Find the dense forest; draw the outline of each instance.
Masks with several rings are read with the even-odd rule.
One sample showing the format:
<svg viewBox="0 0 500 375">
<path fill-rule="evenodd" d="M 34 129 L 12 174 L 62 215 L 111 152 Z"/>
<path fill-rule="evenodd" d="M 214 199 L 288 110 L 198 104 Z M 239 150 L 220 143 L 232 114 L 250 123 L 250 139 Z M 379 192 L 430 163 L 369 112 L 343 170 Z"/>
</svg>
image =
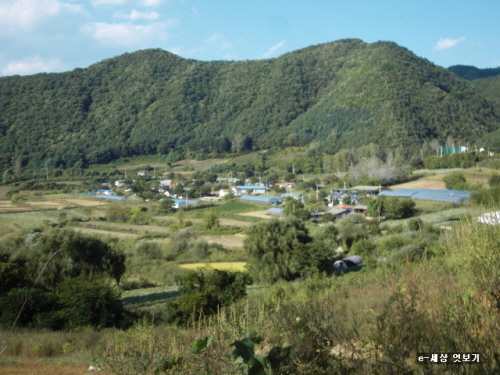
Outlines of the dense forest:
<svg viewBox="0 0 500 375">
<path fill-rule="evenodd" d="M 339 150 L 374 143 L 387 150 L 398 148 L 405 158 L 415 154 L 423 143 L 435 140 L 443 144 L 448 138 L 470 145 L 499 128 L 500 115 L 491 102 L 471 83 L 448 70 L 432 63 L 391 42 L 366 43 L 355 38 L 308 47 L 273 59 L 253 61 L 202 61 L 188 60 L 159 49 L 144 50 L 108 59 L 84 69 L 76 69 L 71 72 L 0 78 L 0 172 L 10 171 L 18 174 L 22 167 L 35 168 L 52 167 L 63 168 L 80 167 L 140 154 L 165 154 L 199 158 L 279 147 L 310 145 L 313 155 L 336 154 Z"/>
<path fill-rule="evenodd" d="M 448 68 L 448 69 L 463 78 L 469 80 L 475 80 L 482 79 L 495 76 L 500 75 L 500 68 L 493 68 L 481 69 L 473 66 L 461 65 L 455 65 Z"/>
</svg>

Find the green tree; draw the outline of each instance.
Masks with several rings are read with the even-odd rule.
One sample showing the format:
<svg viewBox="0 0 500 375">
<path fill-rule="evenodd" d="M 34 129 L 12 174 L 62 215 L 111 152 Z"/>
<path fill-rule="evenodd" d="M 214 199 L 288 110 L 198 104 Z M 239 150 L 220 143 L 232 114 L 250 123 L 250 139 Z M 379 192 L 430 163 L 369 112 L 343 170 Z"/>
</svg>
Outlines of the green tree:
<svg viewBox="0 0 500 375">
<path fill-rule="evenodd" d="M 174 203 L 173 199 L 170 197 L 165 197 L 160 203 L 158 209 L 158 213 L 161 214 L 167 214 L 175 212 Z"/>
<path fill-rule="evenodd" d="M 60 307 L 57 314 L 65 329 L 73 329 L 85 326 L 91 326 L 95 328 L 118 327 L 123 327 L 126 323 L 127 316 L 122 304 L 119 291 L 105 282 L 96 280 L 91 280 L 82 274 L 79 277 L 65 280 L 58 285 L 56 289 L 56 293 Z"/>
<path fill-rule="evenodd" d="M 500 185 L 500 174 L 493 172 L 490 177 L 488 181 L 488 183 L 490 187 L 494 187 Z"/>
<path fill-rule="evenodd" d="M 415 212 L 415 203 L 412 199 L 404 198 L 392 197 L 388 197 L 383 200 L 383 214 L 386 219 L 401 219 L 408 218 L 413 216 Z"/>
<path fill-rule="evenodd" d="M 215 210 L 207 210 L 203 215 L 203 227 L 205 230 L 209 230 L 217 228 L 220 226 L 219 216 Z"/>
<path fill-rule="evenodd" d="M 368 215 L 372 217 L 377 217 L 381 216 L 391 220 L 407 218 L 412 217 L 415 213 L 415 202 L 411 199 L 400 198 L 396 197 L 379 196 L 375 199 L 371 200 L 368 204 Z"/>
<path fill-rule="evenodd" d="M 339 238 L 343 241 L 348 250 L 354 242 L 364 238 L 368 238 L 369 231 L 368 224 L 366 219 L 363 215 L 357 214 L 352 214 L 338 221 Z"/>
<path fill-rule="evenodd" d="M 237 272 L 229 272 L 221 270 L 206 271 L 198 270 L 196 271 L 190 271 L 177 277 L 176 281 L 179 286 L 180 297 L 177 298 L 173 304 L 176 310 L 175 318 L 178 322 L 185 323 L 189 321 L 192 316 L 196 318 L 201 315 L 208 315 L 217 312 L 218 308 L 228 305 L 246 296 L 246 286 L 251 284 L 252 280 L 247 273 Z"/>
<path fill-rule="evenodd" d="M 467 182 L 465 176 L 460 172 L 452 172 L 444 177 L 443 180 L 445 183 L 446 188 L 452 190 L 467 190 L 468 186 L 467 187 Z"/>
<path fill-rule="evenodd" d="M 244 241 L 244 247 L 248 257 L 248 266 L 250 274 L 256 279 L 263 282 L 275 282 L 281 279 L 290 280 L 298 276 L 298 272 L 308 265 L 299 262 L 301 253 L 305 251 L 306 245 L 312 241 L 303 222 L 295 218 L 288 218 L 284 220 L 275 219 L 260 223 L 252 226 L 247 236 Z M 308 262 L 308 259 L 302 261 Z"/>
<path fill-rule="evenodd" d="M 18 250 L 13 256 L 16 262 L 24 265 L 27 275 L 34 277 L 39 274 L 51 256 L 59 251 L 52 259 L 50 263 L 45 269 L 39 281 L 39 284 L 51 289 L 67 278 L 73 278 L 82 275 L 97 279 L 107 277 L 114 278 L 118 283 L 125 271 L 125 255 L 121 252 L 114 249 L 107 243 L 102 240 L 79 233 L 69 229 L 54 229 L 50 232 L 28 237 L 23 247 Z"/>
<path fill-rule="evenodd" d="M 304 204 L 299 200 L 295 199 L 291 197 L 288 197 L 285 202 L 283 209 L 284 214 L 288 216 L 292 216 L 297 218 L 301 220 L 307 220 L 311 218 L 311 213 L 306 209 Z"/>
</svg>

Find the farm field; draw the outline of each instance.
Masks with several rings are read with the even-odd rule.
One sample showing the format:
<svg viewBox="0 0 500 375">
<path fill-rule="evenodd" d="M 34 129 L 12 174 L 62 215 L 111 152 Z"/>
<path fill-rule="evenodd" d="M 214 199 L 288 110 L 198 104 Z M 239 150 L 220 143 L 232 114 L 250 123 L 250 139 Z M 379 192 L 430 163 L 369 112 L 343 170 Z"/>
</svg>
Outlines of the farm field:
<svg viewBox="0 0 500 375">
<path fill-rule="evenodd" d="M 4 199 L 5 198 L 7 193 L 11 188 L 11 186 L 0 186 L 0 199 Z"/>
<path fill-rule="evenodd" d="M 81 227 L 74 227 L 71 229 L 73 229 L 78 232 L 87 234 L 100 235 L 111 236 L 121 238 L 137 238 L 141 235 L 132 233 L 126 233 L 101 229 L 96 229 Z"/>
<path fill-rule="evenodd" d="M 396 185 L 391 186 L 391 191 L 398 188 L 409 189 L 446 189 L 445 183 L 443 182 L 443 178 L 448 174 L 453 172 L 460 171 L 465 177 L 470 185 L 480 185 L 487 184 L 489 178 L 493 172 L 497 172 L 496 170 L 488 168 L 477 168 L 459 169 L 455 168 L 453 169 L 431 170 L 422 170 L 418 171 L 415 174 L 423 176 L 416 180 Z"/>
<path fill-rule="evenodd" d="M 178 266 L 181 268 L 190 270 L 194 270 L 198 268 L 202 268 L 215 269 L 235 272 L 236 271 L 241 271 L 239 272 L 245 271 L 246 267 L 246 262 L 217 262 L 205 263 L 201 262 L 203 263 L 198 263 L 182 264 Z"/>
<path fill-rule="evenodd" d="M 245 216 L 254 217 L 264 219 L 271 219 L 272 217 L 271 215 L 267 215 L 267 210 L 262 210 L 264 211 L 255 211 L 243 213 L 241 213 L 238 215 Z"/>
<path fill-rule="evenodd" d="M 0 201 L 0 212 L 11 211 L 24 211 L 29 209 L 28 207 L 24 206 L 20 206 L 16 204 L 11 203 L 10 201 Z"/>
<path fill-rule="evenodd" d="M 73 210 L 44 210 L 42 211 L 34 211 L 10 213 L 0 213 L 0 222 L 4 222 L 11 223 L 20 228 L 31 228 L 39 226 L 45 223 L 58 223 L 60 219 L 60 215 L 62 212 L 66 213 L 68 219 L 73 216 L 76 217 L 85 218 L 86 216 L 78 213 Z"/>
<path fill-rule="evenodd" d="M 121 223 L 111 222 L 89 221 L 83 226 L 92 226 L 96 229 L 109 229 L 119 231 L 135 231 L 140 234 L 149 233 L 161 233 L 166 235 L 169 233 L 169 229 L 165 227 L 156 225 L 141 225 Z"/>
<path fill-rule="evenodd" d="M 200 237 L 205 240 L 209 243 L 214 243 L 219 244 L 227 248 L 235 249 L 236 248 L 238 249 L 243 248 L 243 242 L 244 238 L 239 236 L 231 235 L 209 235 L 205 236 Z"/>
<path fill-rule="evenodd" d="M 70 204 L 74 204 L 82 206 L 88 206 L 90 207 L 103 205 L 110 204 L 106 202 L 95 201 L 97 200 L 92 200 L 81 198 L 69 198 L 67 199 L 63 199 L 66 201 L 70 203 Z"/>
</svg>

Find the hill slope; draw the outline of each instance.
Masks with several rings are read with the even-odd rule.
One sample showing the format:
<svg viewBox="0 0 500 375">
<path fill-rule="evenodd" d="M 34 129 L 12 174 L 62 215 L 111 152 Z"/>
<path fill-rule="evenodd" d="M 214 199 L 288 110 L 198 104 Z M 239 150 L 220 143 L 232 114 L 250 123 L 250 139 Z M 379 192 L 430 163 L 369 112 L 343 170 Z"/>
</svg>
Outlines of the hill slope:
<svg viewBox="0 0 500 375">
<path fill-rule="evenodd" d="M 473 85 L 447 70 L 416 56 L 406 49 L 389 42 L 367 43 L 354 39 L 313 46 L 286 54 L 276 59 L 239 62 L 186 60 L 163 50 L 145 50 L 112 58 L 83 69 L 65 73 L 0 78 L 0 168 L 18 168 L 21 164 L 35 167 L 44 165 L 45 161 L 54 166 L 65 167 L 89 163 L 104 163 L 122 156 L 178 152 L 191 155 L 297 145 L 305 145 L 314 142 L 320 152 L 335 152 L 339 149 L 375 142 L 389 148 L 399 147 L 408 155 L 427 139 L 445 140 L 449 136 L 465 142 L 472 142 L 499 127 L 499 117 L 489 102 L 477 92 Z"/>
<path fill-rule="evenodd" d="M 493 68 L 481 69 L 473 66 L 463 65 L 455 65 L 448 68 L 448 69 L 463 78 L 469 80 L 477 80 L 500 75 L 500 68 Z"/>
</svg>

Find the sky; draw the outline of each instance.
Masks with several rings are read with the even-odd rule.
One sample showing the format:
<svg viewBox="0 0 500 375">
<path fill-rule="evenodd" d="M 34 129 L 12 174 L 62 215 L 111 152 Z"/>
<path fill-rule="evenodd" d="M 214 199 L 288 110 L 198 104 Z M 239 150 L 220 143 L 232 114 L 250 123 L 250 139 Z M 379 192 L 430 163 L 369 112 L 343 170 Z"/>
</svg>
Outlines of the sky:
<svg viewBox="0 0 500 375">
<path fill-rule="evenodd" d="M 245 0 L 0 0 L 0 76 L 27 75 L 43 72 L 62 72 L 84 67 L 122 54 L 149 48 L 158 48 L 169 51 L 185 58 L 208 61 L 217 60 L 249 60 L 274 58 L 286 53 L 313 45 L 349 38 L 357 38 L 369 43 L 380 41 L 391 41 L 436 64 L 445 67 L 458 64 L 475 66 L 479 68 L 500 67 L 500 0 Z"/>
</svg>

